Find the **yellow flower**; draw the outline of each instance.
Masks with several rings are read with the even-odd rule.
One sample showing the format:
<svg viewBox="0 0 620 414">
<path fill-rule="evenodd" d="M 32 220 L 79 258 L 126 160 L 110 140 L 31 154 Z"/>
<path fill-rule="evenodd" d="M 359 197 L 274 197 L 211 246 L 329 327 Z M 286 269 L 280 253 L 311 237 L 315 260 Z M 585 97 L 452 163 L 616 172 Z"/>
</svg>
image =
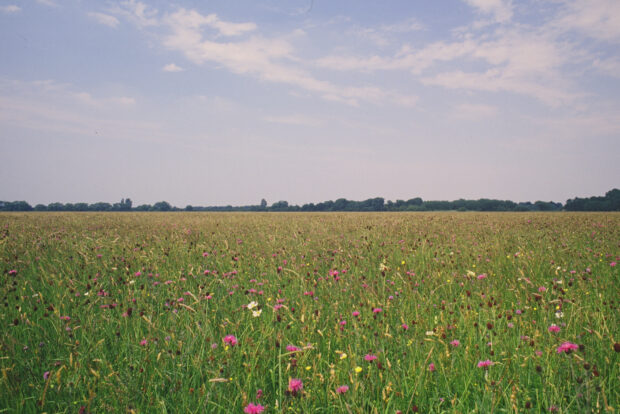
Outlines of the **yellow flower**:
<svg viewBox="0 0 620 414">
<path fill-rule="evenodd" d="M 304 368 L 308 371 L 312 369 L 312 367 L 311 366 L 307 366 Z"/>
<path fill-rule="evenodd" d="M 407 263 L 404 261 L 405 260 L 401 261 L 401 265 L 405 265 Z"/>
<path fill-rule="evenodd" d="M 345 359 L 347 358 L 347 354 L 343 352 L 343 353 L 340 354 L 340 359 L 343 360 L 341 359 Z"/>
<path fill-rule="evenodd" d="M 362 372 L 363 368 L 362 370 L 362 367 L 358 366 L 355 368 L 355 372 L 358 373 Z"/>
</svg>

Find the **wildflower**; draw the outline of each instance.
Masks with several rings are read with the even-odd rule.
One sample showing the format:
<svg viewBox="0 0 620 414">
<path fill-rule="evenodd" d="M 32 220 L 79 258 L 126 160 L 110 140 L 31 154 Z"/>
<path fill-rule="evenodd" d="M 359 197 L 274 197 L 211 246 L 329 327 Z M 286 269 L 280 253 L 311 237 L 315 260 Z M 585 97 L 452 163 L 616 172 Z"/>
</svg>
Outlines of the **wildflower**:
<svg viewBox="0 0 620 414">
<path fill-rule="evenodd" d="M 405 323 L 404 322 L 401 326 L 404 330 L 408 330 L 409 328 L 409 326 Z"/>
<path fill-rule="evenodd" d="M 347 385 L 342 385 L 336 389 L 336 393 L 338 394 L 342 394 L 346 393 L 349 389 L 349 386 Z"/>
<path fill-rule="evenodd" d="M 546 287 L 542 286 L 541 285 L 538 289 L 538 292 L 542 292 L 541 293 L 546 291 L 547 290 Z"/>
<path fill-rule="evenodd" d="M 549 325 L 548 331 L 552 333 L 556 333 L 560 332 L 560 327 L 554 324 L 553 323 L 550 327 Z"/>
<path fill-rule="evenodd" d="M 303 383 L 301 379 L 291 378 L 289 380 L 288 391 L 294 395 L 295 395 L 300 391 L 303 389 Z"/>
<path fill-rule="evenodd" d="M 256 393 L 256 398 L 257 400 L 261 399 L 263 395 L 263 391 L 262 389 L 258 389 Z"/>
<path fill-rule="evenodd" d="M 352 314 L 353 317 L 358 317 L 360 314 L 360 312 L 358 311 L 353 311 Z"/>
<path fill-rule="evenodd" d="M 47 380 L 49 377 L 50 373 L 51 372 L 48 371 L 44 372 L 43 376 L 44 380 Z"/>
<path fill-rule="evenodd" d="M 377 356 L 376 356 L 372 354 L 368 354 L 366 355 L 365 355 L 364 359 L 369 362 L 370 362 L 377 359 Z"/>
<path fill-rule="evenodd" d="M 450 344 L 455 347 L 458 347 L 460 345 L 460 341 L 455 339 L 456 340 L 451 341 Z"/>
<path fill-rule="evenodd" d="M 265 407 L 259 404 L 257 404 L 249 403 L 244 409 L 244 413 L 249 414 L 259 414 L 263 412 L 265 408 Z"/>
<path fill-rule="evenodd" d="M 430 363 L 428 367 L 428 369 L 430 372 L 434 372 L 436 369 L 435 365 L 434 363 Z"/>
<path fill-rule="evenodd" d="M 251 302 L 247 305 L 247 307 L 250 311 L 251 310 L 259 305 L 258 304 L 258 303 L 254 301 L 253 301 Z"/>
<path fill-rule="evenodd" d="M 68 321 L 72 319 L 68 316 L 60 316 L 60 319 L 63 320 Z"/>
<path fill-rule="evenodd" d="M 488 276 L 485 274 L 481 274 L 477 276 L 477 278 L 478 280 L 482 280 L 486 278 Z"/>
<path fill-rule="evenodd" d="M 477 365 L 478 368 L 481 368 L 488 369 L 489 366 L 493 365 L 493 362 L 489 360 L 484 360 L 486 361 L 479 361 Z"/>
<path fill-rule="evenodd" d="M 261 315 L 262 311 L 262 309 L 257 310 L 252 312 L 253 317 L 259 317 Z"/>
<path fill-rule="evenodd" d="M 362 367 L 358 366 L 356 367 L 354 368 L 356 369 L 354 369 L 356 373 L 361 373 L 363 371 Z"/>
<path fill-rule="evenodd" d="M 340 354 L 340 359 L 343 360 L 341 359 L 345 359 L 347 358 L 347 354 L 343 352 L 343 353 Z"/>
<path fill-rule="evenodd" d="M 382 308 L 374 308 L 373 311 L 374 314 L 377 314 L 383 312 Z"/>
<path fill-rule="evenodd" d="M 149 342 L 145 339 L 144 338 L 141 342 L 140 340 L 140 345 L 142 346 L 146 346 L 148 343 Z"/>
<path fill-rule="evenodd" d="M 236 337 L 233 335 L 228 335 L 223 338 L 223 340 L 224 342 L 233 346 L 237 345 L 238 341 Z"/>
<path fill-rule="evenodd" d="M 574 350 L 578 350 L 579 346 L 573 343 L 569 342 L 563 342 L 556 350 L 558 354 L 565 352 L 567 354 Z"/>
<path fill-rule="evenodd" d="M 611 262 L 610 265 L 611 267 L 615 267 L 617 263 L 614 261 L 615 262 Z"/>
<path fill-rule="evenodd" d="M 301 350 L 301 349 L 293 345 L 287 345 L 286 348 L 287 351 L 290 352 L 296 352 Z"/>
</svg>

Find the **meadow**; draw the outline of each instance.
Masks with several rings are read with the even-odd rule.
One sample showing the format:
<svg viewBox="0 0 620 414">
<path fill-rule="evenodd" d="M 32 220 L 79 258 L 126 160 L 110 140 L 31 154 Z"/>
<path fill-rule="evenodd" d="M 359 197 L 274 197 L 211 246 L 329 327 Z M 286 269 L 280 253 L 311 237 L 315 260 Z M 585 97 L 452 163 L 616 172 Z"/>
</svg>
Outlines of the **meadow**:
<svg viewBox="0 0 620 414">
<path fill-rule="evenodd" d="M 620 213 L 5 213 L 0 215 L 0 413 L 60 412 L 205 413 L 388 413 L 617 412 L 620 408 L 620 265 Z"/>
</svg>

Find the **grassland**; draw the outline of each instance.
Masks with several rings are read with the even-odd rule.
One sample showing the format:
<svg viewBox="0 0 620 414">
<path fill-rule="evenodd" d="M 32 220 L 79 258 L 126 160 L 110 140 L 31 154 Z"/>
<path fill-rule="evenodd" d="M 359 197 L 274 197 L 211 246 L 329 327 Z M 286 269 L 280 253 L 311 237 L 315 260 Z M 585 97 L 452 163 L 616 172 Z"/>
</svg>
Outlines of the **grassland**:
<svg viewBox="0 0 620 414">
<path fill-rule="evenodd" d="M 231 412 L 366 413 L 425 412 L 617 412 L 620 408 L 620 274 L 620 214 L 341 213 L 321 214 L 86 213 L 0 214 L 0 371 L 0 412 Z"/>
</svg>

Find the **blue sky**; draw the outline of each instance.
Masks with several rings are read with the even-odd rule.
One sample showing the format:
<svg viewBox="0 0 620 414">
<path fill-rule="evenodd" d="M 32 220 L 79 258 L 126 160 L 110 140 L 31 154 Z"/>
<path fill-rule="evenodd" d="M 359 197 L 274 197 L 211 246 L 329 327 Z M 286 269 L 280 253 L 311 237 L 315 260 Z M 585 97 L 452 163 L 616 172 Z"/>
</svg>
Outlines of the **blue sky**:
<svg viewBox="0 0 620 414">
<path fill-rule="evenodd" d="M 34 203 L 116 201 L 128 196 L 137 204 L 166 200 L 177 206 L 194 205 L 258 204 L 262 199 L 300 204 L 344 197 L 357 200 L 380 196 L 393 200 L 420 197 L 428 200 L 489 197 L 519 201 L 551 200 L 563 202 L 572 197 L 598 195 L 620 185 L 620 15 L 619 0 L 538 0 L 354 1 L 344 0 L 160 1 L 0 0 L 0 199 Z"/>
</svg>

